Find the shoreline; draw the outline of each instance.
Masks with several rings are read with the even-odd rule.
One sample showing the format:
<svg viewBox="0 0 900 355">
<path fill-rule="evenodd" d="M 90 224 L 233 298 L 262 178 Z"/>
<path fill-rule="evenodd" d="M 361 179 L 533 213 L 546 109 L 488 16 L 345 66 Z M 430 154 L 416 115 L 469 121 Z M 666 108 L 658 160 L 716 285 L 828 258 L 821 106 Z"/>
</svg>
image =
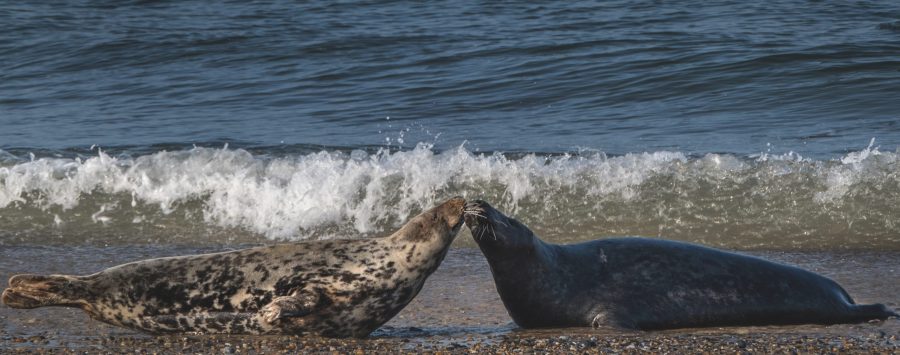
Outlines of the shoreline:
<svg viewBox="0 0 900 355">
<path fill-rule="evenodd" d="M 93 321 L 80 310 L 54 307 L 20 311 L 0 305 L 0 353 L 117 353 L 121 352 L 162 353 L 239 353 L 244 354 L 322 352 L 336 353 L 399 352 L 499 353 L 596 353 L 600 352 L 717 353 L 900 353 L 900 319 L 858 324 L 707 328 L 641 332 L 615 332 L 585 328 L 521 330 L 512 323 L 496 292 L 488 265 L 478 249 L 455 247 L 412 302 L 394 318 L 365 339 L 334 339 L 292 336 L 173 335 L 153 336 Z M 900 309 L 900 252 L 795 252 L 745 252 L 778 262 L 799 266 L 833 279 L 843 286 L 858 303 L 882 303 L 895 310 Z M 67 248 L 24 246 L 7 246 L 0 250 L 0 287 L 5 288 L 8 275 L 19 273 L 89 273 L 130 261 L 164 256 L 216 251 L 209 248 L 145 245 Z"/>
</svg>

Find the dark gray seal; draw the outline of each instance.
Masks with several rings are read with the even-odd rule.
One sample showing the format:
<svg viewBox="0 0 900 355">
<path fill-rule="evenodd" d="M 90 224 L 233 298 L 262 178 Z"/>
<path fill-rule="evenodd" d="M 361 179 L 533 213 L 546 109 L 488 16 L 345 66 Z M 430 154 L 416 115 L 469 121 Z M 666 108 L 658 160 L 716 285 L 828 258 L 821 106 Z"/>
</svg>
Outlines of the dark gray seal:
<svg viewBox="0 0 900 355">
<path fill-rule="evenodd" d="M 47 306 L 64 306 L 81 308 L 93 318 L 110 324 L 156 333 L 180 332 L 272 334 L 316 334 L 333 337 L 364 337 L 392 318 L 416 296 L 426 279 L 441 263 L 463 222 L 464 199 L 454 198 L 415 217 L 391 236 L 380 238 L 304 242 L 255 248 L 221 253 L 153 259 L 116 266 L 89 276 L 49 275 L 15 275 L 9 281 L 9 288 L 2 293 L 2 302 L 14 308 L 31 308 Z"/>
<path fill-rule="evenodd" d="M 686 243 L 640 238 L 605 239 L 570 245 L 557 245 L 544 242 L 523 224 L 504 215 L 482 200 L 466 204 L 466 223 L 488 262 L 500 296 L 512 319 L 523 328 L 591 326 L 609 328 L 647 330 L 719 326 L 852 323 L 897 316 L 880 304 L 858 306 L 843 289 L 832 280 L 805 270 L 752 257 Z"/>
</svg>

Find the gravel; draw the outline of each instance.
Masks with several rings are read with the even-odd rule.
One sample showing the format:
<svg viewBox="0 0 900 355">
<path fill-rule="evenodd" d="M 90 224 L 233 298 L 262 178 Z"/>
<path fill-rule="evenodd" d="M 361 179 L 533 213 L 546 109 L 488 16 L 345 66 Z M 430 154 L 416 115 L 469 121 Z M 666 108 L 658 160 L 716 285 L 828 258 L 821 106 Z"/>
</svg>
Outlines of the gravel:
<svg viewBox="0 0 900 355">
<path fill-rule="evenodd" d="M 900 353 L 900 335 L 872 329 L 869 333 L 848 335 L 773 332 L 769 333 L 737 334 L 731 333 L 703 334 L 654 332 L 610 335 L 572 334 L 537 334 L 510 332 L 506 334 L 441 336 L 427 335 L 408 337 L 378 336 L 362 339 L 332 339 L 316 337 L 282 336 L 170 336 L 120 335 L 70 338 L 45 335 L 22 337 L 3 335 L 0 339 L 0 347 L 3 353 L 61 353 L 66 354 L 105 353 L 164 354 L 265 354 L 322 353 L 347 354 L 380 353 L 495 353 L 500 354 L 541 353 L 658 353 L 662 354 L 703 353 L 846 353 L 891 354 Z"/>
</svg>

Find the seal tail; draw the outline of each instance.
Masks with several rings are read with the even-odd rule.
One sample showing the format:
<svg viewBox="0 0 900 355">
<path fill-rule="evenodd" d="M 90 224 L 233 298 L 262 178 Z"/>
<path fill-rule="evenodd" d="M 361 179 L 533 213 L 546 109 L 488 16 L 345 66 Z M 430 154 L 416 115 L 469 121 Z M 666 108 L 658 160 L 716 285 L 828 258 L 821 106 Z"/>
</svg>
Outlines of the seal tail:
<svg viewBox="0 0 900 355">
<path fill-rule="evenodd" d="M 88 292 L 87 283 L 76 276 L 62 275 L 44 275 L 23 274 L 12 276 L 9 280 L 9 286 L 2 294 L 2 302 L 12 308 L 28 309 L 49 306 L 59 306 L 80 307 L 85 303 Z"/>
</svg>

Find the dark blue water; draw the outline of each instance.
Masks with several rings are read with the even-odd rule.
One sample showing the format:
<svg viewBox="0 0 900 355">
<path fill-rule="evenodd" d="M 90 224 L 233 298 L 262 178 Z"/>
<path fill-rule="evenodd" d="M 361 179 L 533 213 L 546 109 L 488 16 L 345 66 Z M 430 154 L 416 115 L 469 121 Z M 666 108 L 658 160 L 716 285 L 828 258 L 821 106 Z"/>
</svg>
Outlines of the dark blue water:
<svg viewBox="0 0 900 355">
<path fill-rule="evenodd" d="M 5 2 L 0 5 L 0 243 L 221 242 L 340 237 L 389 232 L 415 213 L 453 195 L 487 199 L 554 241 L 577 241 L 604 235 L 650 235 L 736 248 L 815 249 L 900 249 L 900 2 L 894 1 L 466 2 L 307 2 L 272 1 L 73 1 Z"/>
<path fill-rule="evenodd" d="M 507 2 L 313 2 L 275 1 L 47 1 L 0 4 L 0 149 L 139 146 L 229 141 L 247 146 L 318 145 L 345 147 L 376 146 L 388 143 L 409 148 L 419 141 L 434 142 L 438 149 L 452 148 L 467 140 L 472 149 L 496 151 L 561 152 L 591 147 L 612 154 L 663 150 L 749 154 L 771 149 L 827 158 L 864 148 L 873 136 L 884 151 L 900 146 L 900 8 L 897 1 L 773 1 L 761 3 L 737 1 Z"/>
</svg>

